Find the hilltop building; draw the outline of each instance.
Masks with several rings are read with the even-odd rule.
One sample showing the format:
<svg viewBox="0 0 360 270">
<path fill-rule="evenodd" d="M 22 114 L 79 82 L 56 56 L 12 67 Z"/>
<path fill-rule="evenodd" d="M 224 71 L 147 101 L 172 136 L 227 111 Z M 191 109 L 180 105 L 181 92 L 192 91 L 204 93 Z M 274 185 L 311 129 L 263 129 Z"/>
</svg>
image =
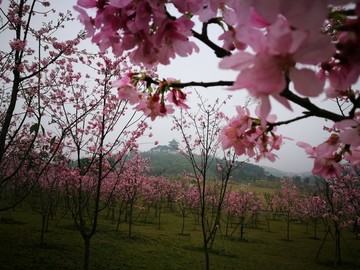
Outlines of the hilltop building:
<svg viewBox="0 0 360 270">
<path fill-rule="evenodd" d="M 150 149 L 150 152 L 154 152 L 171 153 L 177 153 L 179 150 L 179 143 L 174 139 L 167 144 L 169 145 L 159 145 Z"/>
</svg>

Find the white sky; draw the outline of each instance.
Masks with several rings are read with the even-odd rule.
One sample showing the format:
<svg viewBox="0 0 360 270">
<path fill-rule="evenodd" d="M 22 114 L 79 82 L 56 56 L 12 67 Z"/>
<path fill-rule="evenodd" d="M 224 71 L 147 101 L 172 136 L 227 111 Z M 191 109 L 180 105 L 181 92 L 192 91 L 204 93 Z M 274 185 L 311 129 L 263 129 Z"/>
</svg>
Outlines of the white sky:
<svg viewBox="0 0 360 270">
<path fill-rule="evenodd" d="M 258 164 L 273 167 L 288 172 L 298 172 L 311 171 L 312 167 L 313 161 L 307 158 L 303 149 L 296 146 L 296 142 L 301 141 L 307 142 L 312 145 L 316 145 L 326 140 L 328 134 L 323 131 L 324 120 L 314 118 L 308 119 L 282 127 L 279 127 L 278 131 L 285 136 L 292 138 L 293 141 L 287 140 L 281 150 L 277 154 L 279 159 L 274 163 L 263 161 Z M 236 77 L 236 73 L 217 69 L 219 60 L 218 60 L 213 52 L 206 48 L 199 53 L 186 58 L 178 58 L 172 61 L 170 66 L 160 66 L 159 71 L 160 77 L 171 77 L 179 79 L 183 82 L 192 81 L 201 81 L 234 80 Z M 171 117 L 167 117 L 150 123 L 153 127 L 152 131 L 153 137 L 145 137 L 141 139 L 141 150 L 147 150 L 153 147 L 156 140 L 161 144 L 166 144 L 175 137 L 180 143 L 181 139 L 179 133 L 175 131 L 171 131 L 172 123 Z M 243 105 L 247 94 L 246 90 L 235 91 L 231 91 L 219 88 L 195 88 L 199 93 L 205 96 L 210 100 L 215 100 L 216 97 L 232 94 L 233 96 L 232 101 L 228 103 L 223 112 L 229 116 L 234 116 L 235 112 L 234 105 Z M 292 113 L 277 103 L 273 102 L 273 113 L 277 113 L 279 120 L 286 120 L 300 115 L 302 111 L 295 108 L 297 113 Z M 76 0 L 69 0 L 65 1 L 51 1 L 53 7 L 59 11 L 72 10 L 72 6 L 76 4 Z M 74 36 L 78 30 L 83 28 L 79 22 L 79 28 L 76 27 L 69 32 L 70 37 Z M 196 106 L 196 95 L 189 96 L 190 101 L 190 105 Z M 6 6 L 8 1 L 4 0 L 2 6 Z M 194 93 L 194 88 L 187 90 Z M 73 12 L 74 16 L 77 16 L 76 12 Z M 328 126 L 332 125 L 327 121 Z M 249 109 L 253 111 L 254 107 Z M 65 29 L 65 32 L 69 31 Z"/>
</svg>

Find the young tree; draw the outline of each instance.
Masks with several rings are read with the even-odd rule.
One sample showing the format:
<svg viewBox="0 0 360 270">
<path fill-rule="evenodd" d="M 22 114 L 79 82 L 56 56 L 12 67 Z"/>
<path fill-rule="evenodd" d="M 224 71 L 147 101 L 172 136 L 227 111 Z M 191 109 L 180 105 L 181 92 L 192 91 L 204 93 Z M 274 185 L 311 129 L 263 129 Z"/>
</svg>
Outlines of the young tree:
<svg viewBox="0 0 360 270">
<path fill-rule="evenodd" d="M 74 33 L 72 39 L 66 40 L 59 40 L 58 34 L 64 26 L 69 24 L 73 18 L 70 12 L 57 14 L 56 20 L 52 20 L 50 15 L 56 12 L 47 1 L 41 1 L 9 0 L 2 3 L 0 9 L 0 34 L 2 42 L 0 49 L 0 179 L 1 201 L 0 210 L 6 210 L 15 206 L 27 196 L 56 153 L 56 148 L 52 147 L 50 138 L 47 145 L 41 150 L 37 148 L 39 134 L 45 135 L 46 124 L 49 118 L 46 112 L 49 106 L 51 88 L 66 84 L 62 71 L 71 60 L 76 51 L 76 46 L 84 36 L 83 33 Z M 37 162 L 38 169 L 31 178 L 33 182 L 21 180 L 26 176 L 26 168 L 32 166 L 33 158 L 40 151 L 43 156 Z M 7 195 L 15 186 L 19 187 L 16 197 L 11 197 L 15 200 L 9 200 Z M 51 153 L 45 149 L 52 149 Z"/>
<path fill-rule="evenodd" d="M 135 220 L 133 215 L 135 206 L 139 201 L 145 197 L 147 189 L 146 189 L 148 177 L 147 174 L 151 169 L 146 165 L 149 163 L 149 159 L 145 159 L 141 157 L 139 153 L 136 153 L 134 157 L 133 157 L 124 164 L 123 172 L 121 175 L 119 189 L 121 189 L 122 195 L 122 199 L 125 203 L 126 214 L 126 218 L 128 223 L 128 237 L 131 238 L 132 236 L 132 230 L 133 224 Z"/>
<path fill-rule="evenodd" d="M 83 269 L 89 269 L 90 261 L 90 242 L 96 231 L 100 211 L 105 209 L 113 195 L 111 191 L 106 198 L 103 193 L 104 183 L 107 178 L 115 179 L 112 191 L 114 191 L 118 183 L 127 154 L 138 147 L 136 140 L 144 133 L 148 126 L 143 120 L 143 115 L 136 112 L 127 112 L 128 101 L 120 100 L 117 90 L 112 87 L 112 82 L 119 77 L 122 72 L 132 70 L 126 66 L 125 58 L 119 58 L 115 61 L 110 60 L 106 55 L 101 54 L 94 59 L 89 58 L 91 68 L 96 73 L 83 74 L 86 80 L 93 79 L 91 85 L 87 85 L 86 81 L 82 85 L 80 79 L 77 87 L 65 88 L 59 100 L 57 114 L 58 118 L 54 119 L 60 128 L 68 128 L 68 135 L 63 142 L 73 159 L 74 167 L 66 183 L 67 205 L 84 242 L 84 254 Z M 69 125 L 76 119 L 75 124 Z"/>
<path fill-rule="evenodd" d="M 240 240 L 243 240 L 244 228 L 247 218 L 250 219 L 257 212 L 258 208 L 258 202 L 255 197 L 254 193 L 244 189 L 240 189 L 235 191 L 229 192 L 226 197 L 226 204 L 225 208 L 228 216 L 228 220 L 232 220 L 233 223 L 235 218 L 237 221 L 233 230 L 230 234 L 231 237 L 239 227 L 239 236 Z M 228 223 L 227 225 L 226 231 L 228 231 Z"/>
<path fill-rule="evenodd" d="M 270 223 L 271 217 L 274 215 L 275 211 L 274 200 L 274 195 L 270 193 L 266 192 L 264 192 L 262 197 L 261 208 L 262 213 L 266 219 L 267 229 L 268 232 L 271 232 Z"/>
<path fill-rule="evenodd" d="M 181 235 L 184 235 L 185 225 L 185 219 L 190 211 L 197 211 L 198 209 L 199 200 L 198 191 L 197 187 L 193 184 L 186 181 L 181 181 L 181 180 L 175 182 L 174 187 L 176 191 L 175 197 L 175 201 L 176 201 L 182 218 Z M 195 219 L 194 222 L 195 224 Z"/>
<path fill-rule="evenodd" d="M 232 171 L 236 168 L 235 161 L 236 155 L 229 151 L 223 154 L 223 158 L 219 161 L 219 145 L 218 138 L 220 135 L 220 128 L 224 120 L 224 116 L 221 112 L 221 108 L 227 100 L 221 102 L 217 101 L 211 105 L 199 97 L 198 111 L 193 114 L 183 109 L 179 117 L 174 117 L 175 128 L 181 133 L 185 147 L 181 152 L 186 158 L 192 166 L 192 171 L 191 176 L 197 187 L 199 197 L 200 215 L 205 261 L 205 268 L 209 269 L 210 265 L 209 258 L 209 250 L 214 242 L 217 231 L 220 227 L 221 213 L 229 179 Z M 210 165 L 217 163 L 218 171 L 218 175 L 211 177 L 210 172 Z"/>
<path fill-rule="evenodd" d="M 344 167 L 343 175 L 339 177 L 331 177 L 322 181 L 323 185 L 322 190 L 327 202 L 327 207 L 328 211 L 326 215 L 333 224 L 335 244 L 334 253 L 334 266 L 342 264 L 342 257 L 341 240 L 345 241 L 342 235 L 343 228 L 350 228 L 359 221 L 359 196 L 360 192 L 359 185 L 359 177 L 356 171 L 350 166 Z M 331 227 L 329 227 L 325 235 L 322 243 L 318 251 L 316 258 L 318 258 L 321 250 L 329 233 L 331 233 Z"/>
<path fill-rule="evenodd" d="M 286 232 L 286 240 L 290 241 L 290 225 L 294 218 L 298 216 L 300 212 L 299 211 L 299 207 L 300 193 L 297 187 L 293 182 L 292 179 L 285 179 L 281 181 L 281 189 L 279 193 L 275 194 L 274 199 L 273 197 L 275 207 L 279 209 L 284 216 L 286 221 L 287 227 Z"/>
<path fill-rule="evenodd" d="M 57 154 L 50 164 L 49 164 L 39 178 L 35 183 L 28 198 L 31 206 L 34 212 L 38 213 L 41 217 L 40 243 L 40 247 L 44 247 L 44 242 L 45 234 L 48 230 L 50 218 L 53 218 L 55 215 L 57 207 L 62 197 L 63 185 L 63 181 L 68 175 L 68 170 L 69 160 L 61 154 L 61 151 L 58 151 Z M 34 176 L 37 176 L 37 167 L 33 168 L 28 168 L 28 170 L 35 170 Z"/>
<path fill-rule="evenodd" d="M 314 232 L 313 238 L 317 240 L 317 228 L 319 221 L 323 220 L 328 210 L 327 207 L 326 201 L 321 196 L 315 195 L 311 195 L 313 196 L 307 196 L 302 199 L 299 206 L 300 206 L 301 215 L 306 219 L 310 219 L 310 220 L 313 224 L 314 228 L 313 232 Z"/>
</svg>

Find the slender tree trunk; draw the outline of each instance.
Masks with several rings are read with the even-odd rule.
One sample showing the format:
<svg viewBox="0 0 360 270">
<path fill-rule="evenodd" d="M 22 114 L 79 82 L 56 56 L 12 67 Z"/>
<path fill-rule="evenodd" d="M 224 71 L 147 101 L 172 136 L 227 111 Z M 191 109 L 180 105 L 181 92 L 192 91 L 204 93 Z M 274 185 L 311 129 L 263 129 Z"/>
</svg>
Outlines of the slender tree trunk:
<svg viewBox="0 0 360 270">
<path fill-rule="evenodd" d="M 205 258 L 205 270 L 209 270 L 210 268 L 209 250 L 208 248 L 206 236 L 205 234 L 203 241 L 204 254 Z"/>
<path fill-rule="evenodd" d="M 182 223 L 181 234 L 184 235 L 185 220 L 185 210 L 182 210 Z"/>
<path fill-rule="evenodd" d="M 240 228 L 240 240 L 243 240 L 244 226 L 244 221 L 242 221 Z"/>
<path fill-rule="evenodd" d="M 89 270 L 90 264 L 90 237 L 85 236 L 84 238 L 83 236 L 84 244 L 84 251 L 83 266 L 83 270 Z"/>
<path fill-rule="evenodd" d="M 160 208 L 162 208 L 160 203 L 158 213 L 158 228 L 160 231 L 161 227 L 161 213 L 162 209 Z"/>
<path fill-rule="evenodd" d="M 341 232 L 338 226 L 338 224 L 335 224 L 335 266 L 340 265 L 342 264 L 341 251 L 341 247 L 340 243 L 341 239 Z"/>
<path fill-rule="evenodd" d="M 120 230 L 119 229 L 119 226 L 121 222 L 121 219 L 123 210 L 122 210 L 120 206 L 119 211 L 119 216 L 118 217 L 116 231 Z"/>
<path fill-rule="evenodd" d="M 314 237 L 316 240 L 317 236 L 317 218 L 315 218 L 314 223 Z"/>
<path fill-rule="evenodd" d="M 45 229 L 46 225 L 46 214 L 43 214 L 41 215 L 42 219 L 42 224 L 41 228 L 40 241 L 40 247 L 43 248 L 44 242 Z"/>
<path fill-rule="evenodd" d="M 225 235 L 228 236 L 228 232 L 230 220 L 230 216 L 228 213 L 226 223 Z"/>
<path fill-rule="evenodd" d="M 269 216 L 267 215 L 265 216 L 267 225 L 267 231 L 270 232 L 271 232 L 270 223 L 270 214 Z"/>
<path fill-rule="evenodd" d="M 128 217 L 129 226 L 128 229 L 128 237 L 131 238 L 132 236 L 132 224 L 133 222 L 132 217 L 133 205 L 134 204 L 130 203 Z"/>
<path fill-rule="evenodd" d="M 290 241 L 290 213 L 287 213 L 287 240 Z"/>
</svg>

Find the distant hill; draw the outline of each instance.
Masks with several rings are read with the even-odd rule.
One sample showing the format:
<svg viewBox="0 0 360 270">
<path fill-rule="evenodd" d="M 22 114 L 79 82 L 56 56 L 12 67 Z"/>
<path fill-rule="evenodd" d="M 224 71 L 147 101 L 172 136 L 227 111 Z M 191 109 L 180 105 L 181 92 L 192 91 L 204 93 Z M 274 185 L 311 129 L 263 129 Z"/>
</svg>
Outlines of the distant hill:
<svg viewBox="0 0 360 270">
<path fill-rule="evenodd" d="M 280 177 L 280 178 L 284 177 L 288 177 L 299 176 L 302 178 L 304 178 L 312 176 L 312 173 L 310 172 L 295 173 L 289 172 L 285 172 L 272 167 L 264 166 L 262 166 L 266 173 L 270 175 L 270 174 L 276 177 Z"/>
<path fill-rule="evenodd" d="M 149 165 L 152 167 L 151 175 L 158 175 L 171 176 L 175 177 L 181 175 L 185 172 L 192 172 L 192 168 L 191 165 L 185 157 L 174 151 L 148 151 L 146 152 L 142 152 L 140 153 L 142 157 L 150 158 L 151 161 Z M 248 163 L 244 162 L 238 162 L 238 167 L 232 174 L 232 180 L 235 182 L 250 182 L 258 180 L 269 180 L 276 179 L 275 175 L 272 175 L 266 172 L 262 167 Z M 216 172 L 216 166 L 215 161 L 210 168 L 209 176 L 215 176 Z"/>
</svg>

